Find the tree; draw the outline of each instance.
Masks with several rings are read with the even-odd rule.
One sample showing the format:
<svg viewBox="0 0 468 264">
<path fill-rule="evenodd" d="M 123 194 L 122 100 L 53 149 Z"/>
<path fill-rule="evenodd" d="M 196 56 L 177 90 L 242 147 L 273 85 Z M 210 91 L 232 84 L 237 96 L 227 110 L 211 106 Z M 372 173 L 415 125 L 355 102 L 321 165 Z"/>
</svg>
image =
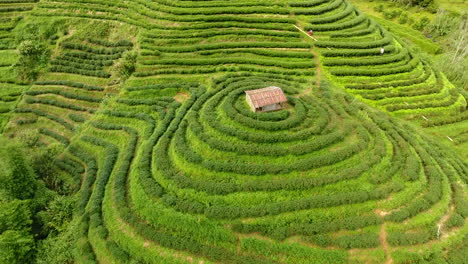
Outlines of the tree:
<svg viewBox="0 0 468 264">
<path fill-rule="evenodd" d="M 48 189 L 61 193 L 66 193 L 65 187 L 62 179 L 58 175 L 57 170 L 55 164 L 55 160 L 58 155 L 63 152 L 63 147 L 59 144 L 51 144 L 50 146 L 42 148 L 36 148 L 32 156 L 32 167 L 38 178 L 44 182 Z"/>
<path fill-rule="evenodd" d="M 18 200 L 17 199 L 10 201 L 4 201 L 0 200 L 0 233 L 1 233 L 7 230 L 27 231 L 28 232 L 30 231 L 32 222 L 31 217 L 32 216 L 30 208 L 30 204 L 28 200 Z"/>
<path fill-rule="evenodd" d="M 33 263 L 34 247 L 34 240 L 31 234 L 23 231 L 11 230 L 7 230 L 0 235 L 0 263 L 16 264 Z"/>
<path fill-rule="evenodd" d="M 36 79 L 41 69 L 46 66 L 50 56 L 50 52 L 43 32 L 41 32 L 41 27 L 37 24 L 26 24 L 18 29 L 16 40 L 18 45 L 17 51 L 19 54 L 19 58 L 16 64 L 14 65 L 18 78 L 23 81 L 32 81 Z"/>
<path fill-rule="evenodd" d="M 0 189 L 4 189 L 9 196 L 14 199 L 29 199 L 33 197 L 37 187 L 35 174 L 25 157 L 19 146 L 0 137 L 0 161 L 0 183 Z"/>
</svg>

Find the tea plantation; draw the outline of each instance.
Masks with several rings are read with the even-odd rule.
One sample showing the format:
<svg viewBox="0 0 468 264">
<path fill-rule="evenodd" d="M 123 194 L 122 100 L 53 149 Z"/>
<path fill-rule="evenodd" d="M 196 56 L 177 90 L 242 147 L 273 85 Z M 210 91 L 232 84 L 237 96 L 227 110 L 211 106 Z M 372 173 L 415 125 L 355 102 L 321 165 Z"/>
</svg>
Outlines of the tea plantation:
<svg viewBox="0 0 468 264">
<path fill-rule="evenodd" d="M 38 148 L 58 147 L 61 151 L 52 159 L 56 176 L 66 188 L 66 196 L 73 197 L 73 217 L 62 232 L 71 231 L 68 263 L 429 263 L 466 263 L 468 256 L 468 156 L 468 93 L 454 85 L 435 67 L 429 58 L 356 8 L 348 0 L 61 0 L 0 0 L 0 133 L 11 140 L 19 140 Z M 246 102 L 245 91 L 267 87 L 280 86 L 288 97 L 288 106 L 278 112 L 253 113 Z M 22 67 L 30 59 L 37 68 Z M 23 72 L 33 78 L 19 78 Z"/>
</svg>

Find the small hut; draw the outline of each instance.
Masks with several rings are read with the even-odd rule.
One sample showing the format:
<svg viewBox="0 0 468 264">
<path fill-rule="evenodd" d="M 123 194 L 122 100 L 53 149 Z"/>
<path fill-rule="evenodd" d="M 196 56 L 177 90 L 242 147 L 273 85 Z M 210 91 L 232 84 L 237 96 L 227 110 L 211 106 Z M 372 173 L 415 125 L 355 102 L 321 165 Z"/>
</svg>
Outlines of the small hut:
<svg viewBox="0 0 468 264">
<path fill-rule="evenodd" d="M 246 100 L 253 112 L 266 112 L 271 111 L 278 110 L 282 109 L 284 105 L 287 101 L 287 99 L 283 92 L 281 88 L 275 86 L 271 86 L 265 88 L 245 91 L 246 95 Z"/>
</svg>

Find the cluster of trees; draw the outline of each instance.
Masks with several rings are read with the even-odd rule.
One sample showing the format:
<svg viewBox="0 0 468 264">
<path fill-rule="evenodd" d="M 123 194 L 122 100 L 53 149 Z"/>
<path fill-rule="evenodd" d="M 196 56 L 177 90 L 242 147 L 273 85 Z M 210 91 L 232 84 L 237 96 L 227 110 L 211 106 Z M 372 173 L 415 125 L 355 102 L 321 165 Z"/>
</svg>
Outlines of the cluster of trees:
<svg viewBox="0 0 468 264">
<path fill-rule="evenodd" d="M 0 175 L 0 263 L 30 263 L 44 261 L 47 257 L 47 253 L 42 251 L 48 245 L 49 239 L 56 238 L 59 233 L 65 230 L 72 217 L 73 205 L 73 200 L 67 196 L 70 189 L 56 174 L 53 163 L 55 156 L 60 150 L 56 145 L 48 148 L 34 148 L 34 153 L 26 153 L 24 145 L 0 138 L 0 164 L 2 168 Z"/>
</svg>

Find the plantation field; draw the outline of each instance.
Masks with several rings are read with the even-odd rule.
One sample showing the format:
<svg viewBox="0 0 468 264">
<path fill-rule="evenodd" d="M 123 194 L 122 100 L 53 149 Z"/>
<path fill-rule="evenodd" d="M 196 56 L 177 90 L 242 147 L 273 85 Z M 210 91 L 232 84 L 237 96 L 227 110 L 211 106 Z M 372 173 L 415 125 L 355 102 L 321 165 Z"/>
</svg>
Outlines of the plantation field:
<svg viewBox="0 0 468 264">
<path fill-rule="evenodd" d="M 73 234 L 70 263 L 422 263 L 465 263 L 468 258 L 468 163 L 468 95 L 435 67 L 428 56 L 421 56 L 416 46 L 428 53 L 436 53 L 437 48 L 415 33 L 366 15 L 347 0 L 156 0 L 152 1 L 48 0 L 32 1 L 0 0 L 0 133 L 8 138 L 31 142 L 42 147 L 60 146 L 61 151 L 52 161 L 61 180 L 66 183 L 74 200 L 72 222 L 68 228 Z M 17 32 L 40 25 L 38 30 L 30 30 L 48 49 L 46 65 L 39 69 L 34 80 L 21 81 L 15 77 L 27 52 L 18 52 L 21 40 Z M 253 113 L 246 102 L 245 91 L 269 86 L 280 86 L 288 98 L 287 106 L 278 112 Z"/>
</svg>

